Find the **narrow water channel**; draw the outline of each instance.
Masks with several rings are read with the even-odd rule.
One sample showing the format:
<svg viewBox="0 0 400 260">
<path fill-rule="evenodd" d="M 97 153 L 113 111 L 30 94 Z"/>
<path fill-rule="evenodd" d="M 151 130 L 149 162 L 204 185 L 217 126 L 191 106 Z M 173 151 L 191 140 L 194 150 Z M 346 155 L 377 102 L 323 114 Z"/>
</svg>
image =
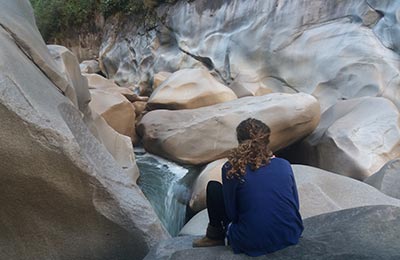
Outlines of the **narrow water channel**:
<svg viewBox="0 0 400 260">
<path fill-rule="evenodd" d="M 185 223 L 186 210 L 186 206 L 190 198 L 190 190 L 194 178 L 199 171 L 197 167 L 183 166 L 179 165 L 157 156 L 147 153 L 144 149 L 135 147 L 136 161 L 140 171 L 140 177 L 137 183 L 154 208 L 156 213 L 165 227 L 172 236 L 176 236 Z"/>
</svg>

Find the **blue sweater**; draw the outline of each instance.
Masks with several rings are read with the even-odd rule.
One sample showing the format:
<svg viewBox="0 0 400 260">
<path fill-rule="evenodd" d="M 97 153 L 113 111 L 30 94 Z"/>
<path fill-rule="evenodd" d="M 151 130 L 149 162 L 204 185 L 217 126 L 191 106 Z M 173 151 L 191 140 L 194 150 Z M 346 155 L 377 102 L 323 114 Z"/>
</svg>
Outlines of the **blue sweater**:
<svg viewBox="0 0 400 260">
<path fill-rule="evenodd" d="M 295 181 L 291 166 L 286 160 L 279 158 L 273 158 L 268 165 L 261 167 L 253 172 L 248 165 L 242 184 L 237 178 L 227 179 L 226 174 L 231 167 L 228 161 L 222 168 L 223 192 L 226 212 L 231 223 L 228 232 L 228 239 L 234 253 L 244 253 L 251 256 L 257 256 L 273 252 L 277 250 L 282 249 L 290 245 L 297 244 L 303 230 L 302 220 L 299 211 L 299 203 L 297 190 Z"/>
</svg>

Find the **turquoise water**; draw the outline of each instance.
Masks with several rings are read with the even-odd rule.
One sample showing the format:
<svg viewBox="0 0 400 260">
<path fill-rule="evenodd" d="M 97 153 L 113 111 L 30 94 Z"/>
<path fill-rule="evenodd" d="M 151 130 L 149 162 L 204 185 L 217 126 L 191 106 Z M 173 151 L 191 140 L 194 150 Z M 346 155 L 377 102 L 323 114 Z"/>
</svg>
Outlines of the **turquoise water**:
<svg viewBox="0 0 400 260">
<path fill-rule="evenodd" d="M 154 208 L 156 213 L 165 227 L 172 236 L 176 236 L 185 223 L 186 209 L 191 193 L 190 189 L 194 178 L 199 171 L 197 167 L 179 165 L 157 156 L 147 153 L 141 148 L 135 148 L 136 161 L 140 171 L 140 176 L 137 183 Z"/>
</svg>

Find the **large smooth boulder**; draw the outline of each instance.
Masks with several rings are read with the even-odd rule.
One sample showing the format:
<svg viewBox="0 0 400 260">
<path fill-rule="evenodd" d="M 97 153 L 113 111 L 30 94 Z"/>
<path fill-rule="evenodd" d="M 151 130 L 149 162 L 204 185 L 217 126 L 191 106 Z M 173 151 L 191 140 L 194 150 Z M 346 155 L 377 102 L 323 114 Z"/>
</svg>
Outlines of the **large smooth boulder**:
<svg viewBox="0 0 400 260">
<path fill-rule="evenodd" d="M 119 133 L 127 136 L 131 138 L 134 144 L 137 140 L 135 125 L 135 121 L 136 115 L 134 106 L 121 94 L 117 92 L 113 92 L 105 90 L 99 89 L 90 89 L 92 99 L 89 105 L 91 109 L 102 116 L 111 127 Z"/>
<path fill-rule="evenodd" d="M 209 181 L 213 180 L 217 181 L 221 183 L 222 182 L 221 177 L 221 171 L 223 164 L 228 160 L 225 158 L 209 163 L 200 173 L 193 184 L 192 193 L 189 203 L 189 206 L 193 212 L 198 212 L 206 207 L 206 188 Z"/>
<path fill-rule="evenodd" d="M 333 106 L 321 115 L 321 122 L 315 131 L 302 142 L 297 153 L 302 163 L 315 166 L 330 171 L 339 173 L 357 179 L 362 180 L 376 172 L 389 160 L 393 159 L 400 156 L 400 129 L 399 112 L 395 105 L 389 100 L 385 98 L 371 97 L 367 97 L 342 101 Z"/>
<path fill-rule="evenodd" d="M 350 208 L 374 205 L 390 205 L 400 207 L 400 200 L 388 196 L 374 188 L 362 182 L 343 176 L 329 172 L 313 167 L 302 165 L 292 165 L 298 190 L 300 203 L 300 212 L 303 219 L 322 214 Z M 180 235 L 204 235 L 208 222 L 208 215 L 205 209 L 194 216 L 180 231 Z"/>
<path fill-rule="evenodd" d="M 143 143 L 146 150 L 152 153 L 157 154 L 178 162 L 193 164 L 202 164 L 226 157 L 229 150 L 237 146 L 237 142 L 235 130 L 238 124 L 249 117 L 257 118 L 270 126 L 272 132 L 270 147 L 273 151 L 281 149 L 310 134 L 316 127 L 319 121 L 320 111 L 318 101 L 310 95 L 302 93 L 290 94 L 276 93 L 258 97 L 247 97 L 211 106 L 201 108 L 172 111 L 166 110 L 158 110 L 147 113 L 138 124 L 138 132 L 143 138 Z"/>
<path fill-rule="evenodd" d="M 364 182 L 376 188 L 387 195 L 395 198 L 400 199 L 400 158 L 395 159 L 388 162 L 377 172 L 365 179 Z"/>
<path fill-rule="evenodd" d="M 378 205 L 374 206 L 358 207 L 320 215 L 305 220 L 304 223 L 305 228 L 298 244 L 273 253 L 255 258 L 247 256 L 243 254 L 234 254 L 229 246 L 223 246 L 203 248 L 192 248 L 192 241 L 199 237 L 187 236 L 174 238 L 160 242 L 144 259 L 147 260 L 159 260 L 163 259 L 178 260 L 194 259 L 198 260 L 221 259 L 229 259 L 240 260 L 244 259 L 305 260 L 311 259 L 324 260 L 355 259 L 359 260 L 366 259 L 398 259 L 400 256 L 400 240 L 397 238 L 400 231 L 400 207 Z"/>
<path fill-rule="evenodd" d="M 0 4 L 0 82 L 0 155 L 1 159 L 0 176 L 0 231 L 0 259 L 139 259 L 145 256 L 149 248 L 169 236 L 161 224 L 152 207 L 134 181 L 120 166 L 105 148 L 91 133 L 82 118 L 82 114 L 72 101 L 62 93 L 63 85 L 55 85 L 54 72 L 64 83 L 65 77 L 54 62 L 35 25 L 32 8 L 27 0 L 1 1 Z M 34 52 L 40 57 L 31 58 Z M 43 63 L 34 60 L 41 57 Z M 55 66 L 48 72 L 50 64 Z"/>
<path fill-rule="evenodd" d="M 237 97 L 231 89 L 218 82 L 206 69 L 183 69 L 174 73 L 161 83 L 161 85 L 153 92 L 148 101 L 147 107 L 151 109 L 190 109 L 208 106 L 220 103 L 237 99 Z"/>
</svg>

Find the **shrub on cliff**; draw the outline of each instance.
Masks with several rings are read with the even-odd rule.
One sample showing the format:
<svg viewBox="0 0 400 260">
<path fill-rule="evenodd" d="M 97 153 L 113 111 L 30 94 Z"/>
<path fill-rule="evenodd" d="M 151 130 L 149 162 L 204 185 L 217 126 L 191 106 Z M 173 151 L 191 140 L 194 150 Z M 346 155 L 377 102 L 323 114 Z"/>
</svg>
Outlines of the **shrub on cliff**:
<svg viewBox="0 0 400 260">
<path fill-rule="evenodd" d="M 145 15 L 155 7 L 163 3 L 173 3 L 177 0 L 30 0 L 35 12 L 35 15 L 38 27 L 43 37 L 46 41 L 50 41 L 56 37 L 62 37 L 66 31 L 75 31 L 74 29 L 90 28 L 93 25 L 95 16 L 99 14 L 106 18 L 114 14 L 119 13 L 126 15 L 137 14 L 141 14 Z"/>
</svg>

